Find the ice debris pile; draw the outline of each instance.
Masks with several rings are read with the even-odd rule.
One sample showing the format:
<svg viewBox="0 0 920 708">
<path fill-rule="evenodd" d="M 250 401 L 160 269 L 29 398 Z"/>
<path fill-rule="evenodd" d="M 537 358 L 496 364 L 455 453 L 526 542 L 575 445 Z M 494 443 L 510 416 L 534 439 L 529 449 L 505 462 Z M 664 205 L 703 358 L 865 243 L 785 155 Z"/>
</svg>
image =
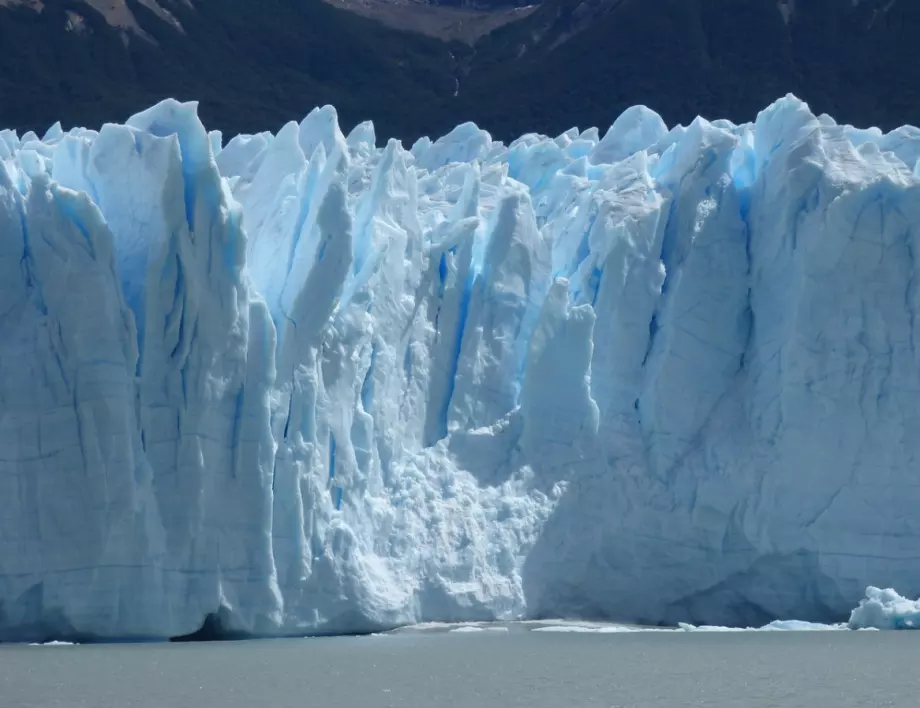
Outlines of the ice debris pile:
<svg viewBox="0 0 920 708">
<path fill-rule="evenodd" d="M 573 129 L 554 139 L 528 134 L 506 147 L 469 123 L 406 150 L 394 140 L 379 150 L 370 123 L 343 135 L 329 107 L 270 133 L 224 140 L 201 125 L 194 105 L 167 101 L 118 125 L 23 135 L 0 135 L 0 639 L 175 636 L 194 632 L 208 620 L 223 631 L 262 634 L 369 631 L 423 620 L 473 621 L 524 616 L 609 618 L 623 621 L 759 626 L 777 618 L 843 620 L 870 582 L 920 595 L 920 487 L 917 468 L 920 451 L 919 130 L 909 127 L 888 134 L 842 126 L 787 96 L 747 125 L 702 121 L 671 129 L 645 107 L 628 110 L 605 135 Z"/>
</svg>

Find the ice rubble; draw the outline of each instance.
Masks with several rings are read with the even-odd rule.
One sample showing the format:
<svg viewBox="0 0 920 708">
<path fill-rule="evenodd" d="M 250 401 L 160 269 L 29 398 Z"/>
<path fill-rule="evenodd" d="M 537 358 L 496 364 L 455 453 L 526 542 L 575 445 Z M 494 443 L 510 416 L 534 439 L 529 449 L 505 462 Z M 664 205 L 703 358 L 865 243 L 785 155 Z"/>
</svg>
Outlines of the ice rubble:
<svg viewBox="0 0 920 708">
<path fill-rule="evenodd" d="M 411 622 L 554 616 L 758 626 L 782 616 L 827 622 L 843 618 L 871 581 L 920 595 L 920 489 L 915 475 L 920 443 L 917 241 L 920 224 L 920 132 L 910 127 L 886 135 L 842 126 L 786 96 L 748 125 L 701 121 L 671 130 L 649 109 L 630 109 L 606 132 L 572 130 L 553 139 L 528 134 L 506 147 L 468 123 L 438 140 L 377 148 L 370 123 L 344 137 L 329 107 L 277 132 L 224 140 L 201 125 L 194 105 L 167 101 L 119 125 L 0 138 L 0 638 L 163 637 L 193 633 L 210 617 L 223 631 L 259 634 L 371 631 Z"/>
</svg>

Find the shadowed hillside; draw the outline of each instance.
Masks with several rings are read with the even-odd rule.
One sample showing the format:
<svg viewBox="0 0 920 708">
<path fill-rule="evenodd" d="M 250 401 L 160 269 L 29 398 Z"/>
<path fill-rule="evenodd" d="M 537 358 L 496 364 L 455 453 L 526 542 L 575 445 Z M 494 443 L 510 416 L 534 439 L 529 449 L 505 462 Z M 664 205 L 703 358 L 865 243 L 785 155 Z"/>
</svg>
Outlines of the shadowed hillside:
<svg viewBox="0 0 920 708">
<path fill-rule="evenodd" d="M 22 4 L 0 7 L 0 45 L 4 50 L 4 70 L 0 76 L 0 125 L 40 131 L 59 119 L 67 126 L 118 121 L 166 96 L 198 100 L 206 125 L 230 133 L 272 130 L 322 104 L 335 104 L 346 127 L 368 118 L 375 121 L 378 135 L 412 140 L 423 134 L 439 134 L 462 121 L 473 120 L 504 140 L 532 130 L 554 134 L 574 125 L 606 127 L 624 108 L 641 102 L 660 112 L 668 123 L 688 122 L 698 115 L 747 121 L 776 97 L 792 92 L 841 121 L 890 128 L 920 120 L 920 4 L 903 0 L 814 0 L 778 3 L 770 0 L 552 0 L 469 46 L 393 29 L 317 0 L 211 0 L 193 5 L 182 0 L 160 0 L 161 11 L 133 0 L 126 1 L 141 33 L 111 27 L 82 0 L 45 0 L 41 14 Z M 162 8 L 182 27 L 163 20 Z"/>
</svg>

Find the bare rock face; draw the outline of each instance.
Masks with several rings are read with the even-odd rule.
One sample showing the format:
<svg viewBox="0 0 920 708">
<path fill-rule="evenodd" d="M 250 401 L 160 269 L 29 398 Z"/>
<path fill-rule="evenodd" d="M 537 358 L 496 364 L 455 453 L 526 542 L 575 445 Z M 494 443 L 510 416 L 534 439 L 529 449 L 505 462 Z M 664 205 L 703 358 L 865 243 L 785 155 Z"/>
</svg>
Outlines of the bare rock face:
<svg viewBox="0 0 920 708">
<path fill-rule="evenodd" d="M 119 29 L 125 30 L 137 35 L 147 37 L 134 14 L 128 6 L 126 0 L 84 0 L 85 4 L 102 15 L 108 24 Z M 169 10 L 155 0 L 139 0 L 140 4 L 152 11 L 160 19 L 172 25 L 179 31 L 183 31 L 181 24 Z M 24 6 L 37 12 L 41 12 L 45 9 L 42 0 L 0 0 L 0 7 L 20 7 Z M 78 13 L 69 11 L 67 14 L 68 20 L 66 27 L 67 31 L 76 32 L 85 31 L 85 18 Z M 191 0 L 179 0 L 184 4 L 191 7 Z"/>
</svg>

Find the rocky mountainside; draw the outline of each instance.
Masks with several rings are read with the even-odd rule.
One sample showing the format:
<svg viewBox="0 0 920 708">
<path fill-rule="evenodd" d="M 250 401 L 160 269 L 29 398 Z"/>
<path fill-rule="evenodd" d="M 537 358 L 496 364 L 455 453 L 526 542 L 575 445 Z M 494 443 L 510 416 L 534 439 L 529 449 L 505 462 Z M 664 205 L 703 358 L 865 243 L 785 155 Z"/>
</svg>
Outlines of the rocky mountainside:
<svg viewBox="0 0 920 708">
<path fill-rule="evenodd" d="M 38 10 L 30 3 L 0 1 L 0 41 L 5 59 L 0 77 L 0 126 L 40 131 L 60 119 L 65 125 L 97 126 L 104 121 L 120 121 L 165 96 L 199 101 L 202 117 L 212 125 L 231 133 L 278 129 L 286 120 L 302 118 L 315 105 L 334 104 L 346 125 L 373 117 L 382 133 L 408 138 L 437 124 L 430 116 L 443 98 L 451 96 L 455 88 L 454 65 L 448 44 L 427 37 L 396 31 L 315 0 L 196 0 L 194 6 L 185 0 L 158 0 L 158 4 L 122 0 L 121 13 L 111 0 L 91 0 L 111 4 L 107 12 L 99 12 L 82 0 L 43 0 Z"/>
<path fill-rule="evenodd" d="M 468 113 L 500 135 L 512 135 L 535 129 L 552 133 L 573 126 L 605 126 L 626 107 L 644 103 L 662 114 L 669 123 L 690 121 L 698 115 L 744 121 L 753 119 L 761 106 L 791 91 L 810 103 L 815 110 L 858 125 L 891 128 L 907 123 L 920 124 L 920 13 L 920 3 L 901 0 L 751 0 L 551 0 L 524 21 L 498 30 L 478 43 L 462 93 Z"/>
<path fill-rule="evenodd" d="M 79 7 L 79 2 L 67 11 L 69 22 L 66 27 L 70 31 L 79 31 L 85 27 L 85 15 L 89 12 L 98 13 L 111 27 L 129 31 L 141 36 L 146 35 L 138 19 L 127 0 L 82 0 L 83 8 Z M 165 0 L 165 4 L 161 4 L 155 0 L 136 0 L 137 4 L 149 11 L 163 21 L 182 31 L 181 24 L 169 9 L 169 5 L 175 0 Z M 25 8 L 41 14 L 46 8 L 46 0 L 0 0 L 0 6 Z M 189 8 L 192 8 L 192 0 L 177 0 Z"/>
<path fill-rule="evenodd" d="M 457 41 L 471 45 L 484 36 L 498 28 L 526 18 L 538 8 L 537 4 L 521 4 L 521 0 L 433 0 L 324 0 L 330 5 L 379 22 L 389 27 L 434 37 L 447 41 Z"/>
<path fill-rule="evenodd" d="M 262 130 L 302 116 L 316 105 L 334 103 L 345 127 L 372 118 L 379 134 L 410 141 L 471 119 L 504 140 L 529 131 L 558 133 L 574 125 L 605 127 L 628 106 L 646 103 L 671 123 L 687 123 L 698 115 L 750 121 L 762 106 L 790 91 L 843 122 L 891 128 L 920 120 L 920 3 L 891 0 L 550 0 L 538 6 L 445 0 L 439 4 L 398 0 L 63 0 L 0 0 L 0 45 L 4 50 L 4 71 L 0 77 L 0 125 L 41 131 L 59 118 L 67 125 L 119 120 L 165 96 L 199 100 L 205 121 L 230 133 Z"/>
</svg>

